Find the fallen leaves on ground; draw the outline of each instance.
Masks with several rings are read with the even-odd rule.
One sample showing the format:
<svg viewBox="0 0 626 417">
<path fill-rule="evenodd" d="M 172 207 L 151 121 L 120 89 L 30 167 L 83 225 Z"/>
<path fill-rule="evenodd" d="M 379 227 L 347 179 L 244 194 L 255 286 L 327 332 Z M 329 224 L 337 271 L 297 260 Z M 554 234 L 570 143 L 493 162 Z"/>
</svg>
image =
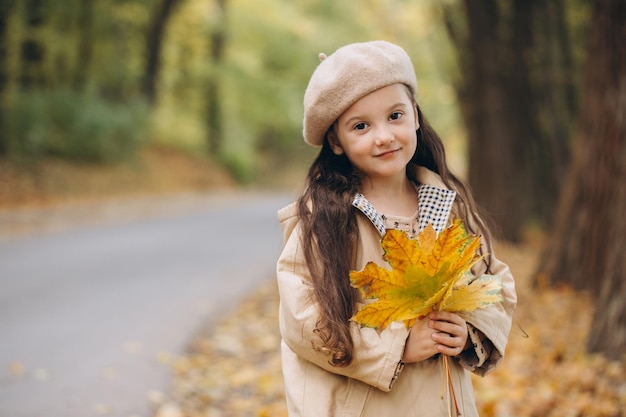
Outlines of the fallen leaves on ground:
<svg viewBox="0 0 626 417">
<path fill-rule="evenodd" d="M 516 278 L 519 298 L 518 310 L 503 363 L 496 371 L 483 378 L 473 377 L 480 416 L 488 417 L 626 417 L 626 361 L 612 362 L 601 357 L 585 354 L 585 343 L 592 316 L 592 304 L 586 296 L 565 288 L 531 288 L 529 281 L 535 264 L 537 249 L 531 245 L 521 246 L 502 246 L 496 253 L 509 264 Z M 172 399 L 156 413 L 158 417 L 174 416 L 179 417 L 286 417 L 280 362 L 278 320 L 278 296 L 274 281 L 270 280 L 256 291 L 207 334 L 196 339 L 188 356 L 161 360 L 173 369 L 174 379 Z"/>
<path fill-rule="evenodd" d="M 172 405 L 176 406 L 184 417 L 283 417 L 287 417 L 279 352 L 280 340 L 278 325 L 278 296 L 275 284 L 272 280 L 255 290 L 251 296 L 243 300 L 231 314 L 211 329 L 210 334 L 202 335 L 193 342 L 190 355 L 177 358 L 161 358 L 161 361 L 171 366 L 174 376 L 173 402 L 166 403 L 168 414 L 163 414 L 163 408 L 157 412 L 157 417 L 172 416 Z"/>
<path fill-rule="evenodd" d="M 516 276 L 518 295 L 518 309 L 504 360 L 501 367 L 484 378 L 473 377 L 481 417 L 525 416 L 537 417 L 626 417 L 626 355 L 621 362 L 610 361 L 599 355 L 590 355 L 585 352 L 587 337 L 593 313 L 593 304 L 590 298 L 566 287 L 558 288 L 541 287 L 537 289 L 532 288 L 529 281 L 535 266 L 537 251 L 530 247 L 503 247 L 502 254 Z"/>
</svg>

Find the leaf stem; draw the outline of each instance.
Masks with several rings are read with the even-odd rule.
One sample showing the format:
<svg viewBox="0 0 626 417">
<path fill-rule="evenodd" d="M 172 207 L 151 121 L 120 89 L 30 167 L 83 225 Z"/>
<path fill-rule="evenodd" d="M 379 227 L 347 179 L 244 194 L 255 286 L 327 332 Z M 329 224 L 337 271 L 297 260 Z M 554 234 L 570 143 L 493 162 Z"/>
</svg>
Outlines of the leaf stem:
<svg viewBox="0 0 626 417">
<path fill-rule="evenodd" d="M 452 417 L 451 403 L 454 403 L 455 409 L 455 416 L 458 417 L 461 415 L 455 391 L 449 364 L 449 357 L 446 355 L 441 355 L 445 372 L 442 379 L 447 379 L 446 389 L 448 408 L 448 416 Z"/>
</svg>

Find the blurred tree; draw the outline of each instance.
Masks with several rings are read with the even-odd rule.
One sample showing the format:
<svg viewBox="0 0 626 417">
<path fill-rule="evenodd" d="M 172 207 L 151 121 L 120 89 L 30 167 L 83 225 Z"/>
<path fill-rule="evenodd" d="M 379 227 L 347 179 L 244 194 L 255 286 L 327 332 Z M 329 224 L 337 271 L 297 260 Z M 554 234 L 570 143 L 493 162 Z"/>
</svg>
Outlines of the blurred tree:
<svg viewBox="0 0 626 417">
<path fill-rule="evenodd" d="M 519 241 L 526 226 L 533 221 L 548 224 L 558 195 L 557 191 L 567 157 L 568 128 L 572 118 L 572 106 L 564 106 L 559 113 L 553 108 L 562 101 L 571 101 L 571 74 L 565 82 L 554 83 L 555 76 L 573 73 L 571 60 L 566 59 L 558 61 L 551 59 L 554 49 L 561 51 L 566 58 L 571 56 L 562 0 L 556 0 L 549 5 L 545 0 L 465 0 L 463 17 L 459 17 L 458 8 L 449 6 L 443 10 L 449 32 L 457 48 L 462 75 L 457 89 L 469 138 L 469 180 L 479 202 L 485 207 L 499 227 L 503 238 L 513 241 Z M 543 25 L 558 28 L 551 30 L 539 30 Z"/>
<path fill-rule="evenodd" d="M 83 91 L 89 75 L 93 53 L 94 41 L 93 31 L 94 21 L 94 0 L 79 0 L 78 11 L 78 41 L 77 56 L 72 83 L 73 89 L 78 92 Z"/>
<path fill-rule="evenodd" d="M 626 247 L 626 141 L 626 56 L 623 49 L 626 38 L 626 2 L 619 0 L 598 0 L 594 6 L 583 92 L 583 100 L 578 120 L 575 153 L 560 202 L 553 234 L 541 257 L 537 277 L 547 277 L 554 284 L 562 283 L 571 284 L 577 289 L 588 290 L 597 297 L 596 310 L 587 347 L 592 352 L 601 352 L 612 358 L 621 359 L 626 347 L 626 257 L 623 252 Z"/>
<path fill-rule="evenodd" d="M 126 0 L 124 1 L 98 1 L 94 3 L 96 19 L 94 23 L 95 48 L 93 62 L 94 68 L 90 77 L 99 98 L 110 102 L 127 103 L 142 96 L 142 82 L 144 75 L 146 56 L 146 34 L 153 7 L 157 0 Z"/>
<path fill-rule="evenodd" d="M 21 59 L 20 78 L 20 83 L 22 90 L 27 90 L 44 87 L 45 80 L 44 73 L 45 44 L 41 33 L 45 22 L 48 17 L 44 0 L 25 0 L 25 16 L 26 36 L 22 39 L 20 55 Z"/>
<path fill-rule="evenodd" d="M 534 216 L 538 219 L 541 226 L 546 227 L 552 224 L 560 188 L 563 183 L 570 157 L 570 140 L 578 103 L 578 87 L 582 73 L 581 64 L 574 59 L 574 47 L 571 40 L 569 25 L 566 16 L 568 11 L 561 0 L 543 0 L 533 3 L 535 17 L 533 26 L 534 52 L 532 61 L 536 70 L 533 79 L 534 118 L 538 121 L 539 135 L 533 142 L 532 156 L 534 185 L 539 186 L 537 197 L 532 198 Z M 570 9 L 586 9 L 577 4 L 578 2 L 569 0 L 568 4 Z M 580 42 L 576 45 L 582 55 L 584 42 Z M 574 31 L 584 36 L 585 30 L 581 30 L 580 25 Z"/>
<path fill-rule="evenodd" d="M 132 106 L 139 113 L 149 111 L 149 140 L 194 151 L 210 151 L 217 160 L 230 168 L 242 181 L 258 178 L 258 170 L 265 169 L 270 176 L 279 161 L 287 161 L 295 167 L 312 156 L 301 140 L 302 96 L 319 52 L 330 53 L 343 44 L 379 38 L 399 43 L 416 59 L 416 68 L 422 87 L 420 91 L 430 117 L 436 121 L 447 141 L 462 144 L 463 133 L 458 126 L 458 113 L 441 67 L 449 64 L 451 53 L 448 40 L 433 22 L 434 0 L 419 2 L 403 1 L 399 8 L 397 0 L 364 0 L 364 7 L 330 0 L 305 0 L 294 2 L 279 0 L 113 0 L 0 0 L 0 57 L 5 44 L 4 56 L 0 59 L 0 101 L 8 106 L 9 132 L 0 129 L 0 150 L 4 137 L 12 137 L 6 153 L 32 156 L 31 162 L 51 154 L 61 157 L 101 153 L 101 148 L 108 146 L 110 130 Z M 139 102 L 142 97 L 156 98 L 156 105 L 147 109 Z M 93 147 L 89 153 L 75 147 Z M 119 140 L 115 146 L 125 149 Z M 114 156 L 99 158 L 108 161 Z"/>
<path fill-rule="evenodd" d="M 527 72 L 524 60 L 517 61 L 521 67 L 513 71 L 513 62 L 507 52 L 514 42 L 525 41 L 519 45 L 518 57 L 524 53 L 523 49 L 527 47 L 528 37 L 521 36 L 519 29 L 528 30 L 527 13 L 515 19 L 514 39 L 503 39 L 500 31 L 502 26 L 511 24 L 501 14 L 496 0 L 474 1 L 465 1 L 468 34 L 466 47 L 459 46 L 459 51 L 468 51 L 460 56 L 464 80 L 459 89 L 463 114 L 469 137 L 469 180 L 479 202 L 491 213 L 506 239 L 519 240 L 528 208 L 528 175 L 518 175 L 523 172 L 527 139 L 536 128 L 532 122 L 524 128 L 522 124 L 528 113 L 525 108 L 521 114 L 515 114 L 517 101 L 523 107 L 529 104 L 527 81 L 523 74 Z M 513 95 L 508 89 L 523 93 L 514 100 L 508 99 Z M 514 78 L 512 72 L 519 77 Z"/>
<path fill-rule="evenodd" d="M 8 51 L 9 47 L 8 42 L 8 25 L 9 17 L 16 2 L 15 0 L 4 0 L 0 2 L 0 156 L 6 154 L 8 149 L 8 144 L 7 133 L 4 127 L 5 108 L 7 101 L 5 97 L 9 74 L 8 73 Z"/>
<path fill-rule="evenodd" d="M 208 138 L 207 143 L 209 152 L 216 154 L 219 152 L 224 137 L 222 118 L 222 102 L 223 98 L 220 90 L 221 80 L 221 68 L 223 64 L 227 35 L 226 16 L 226 0 L 214 0 L 214 14 L 213 26 L 210 31 L 209 37 L 210 41 L 210 64 L 212 69 L 208 78 L 206 88 L 206 94 Z"/>
<path fill-rule="evenodd" d="M 164 36 L 168 22 L 180 0 L 161 0 L 154 8 L 151 19 L 149 23 L 146 39 L 146 54 L 145 67 L 142 85 L 142 90 L 149 102 L 154 103 L 156 99 L 157 91 L 156 85 L 161 67 L 161 54 Z"/>
</svg>

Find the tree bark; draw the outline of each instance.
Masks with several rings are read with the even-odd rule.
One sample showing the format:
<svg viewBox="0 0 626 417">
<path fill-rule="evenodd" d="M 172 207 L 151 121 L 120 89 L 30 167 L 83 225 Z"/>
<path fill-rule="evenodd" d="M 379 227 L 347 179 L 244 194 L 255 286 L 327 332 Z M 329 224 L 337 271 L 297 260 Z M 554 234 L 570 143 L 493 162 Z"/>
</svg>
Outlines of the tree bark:
<svg viewBox="0 0 626 417">
<path fill-rule="evenodd" d="M 524 86 L 524 61 L 520 62 L 512 76 L 512 64 L 506 43 L 502 41 L 498 29 L 505 18 L 501 14 L 496 0 L 481 1 L 465 0 L 468 29 L 467 53 L 462 57 L 462 67 L 466 78 L 461 93 L 462 110 L 469 135 L 469 180 L 477 200 L 487 211 L 498 226 L 502 238 L 512 241 L 519 241 L 527 214 L 529 181 L 524 169 L 524 145 L 528 139 L 513 105 L 514 101 L 529 102 L 524 95 L 528 88 Z M 507 90 L 512 86 L 516 93 L 523 93 L 521 98 Z"/>
<path fill-rule="evenodd" d="M 532 210 L 540 225 L 545 228 L 552 225 L 559 196 L 559 190 L 564 181 L 570 158 L 570 139 L 578 102 L 578 93 L 577 88 L 579 71 L 573 60 L 569 31 L 566 21 L 563 0 L 536 0 L 535 5 L 535 21 L 534 25 L 535 41 L 534 62 L 536 67 L 534 105 L 535 117 L 541 127 L 532 144 L 532 154 L 534 181 L 537 186 L 534 193 Z"/>
<path fill-rule="evenodd" d="M 157 83 L 161 65 L 161 54 L 164 36 L 168 22 L 179 0 L 162 0 L 153 13 L 146 38 L 146 57 L 142 89 L 144 96 L 153 104 L 157 98 Z"/>
<path fill-rule="evenodd" d="M 511 241 L 521 241 L 525 228 L 531 224 L 548 225 L 558 198 L 558 192 L 567 159 L 568 129 L 574 116 L 565 110 L 557 112 L 557 104 L 570 103 L 572 83 L 559 83 L 553 73 L 572 73 L 570 45 L 563 10 L 562 0 L 464 0 L 467 35 L 455 19 L 450 5 L 444 9 L 448 31 L 457 49 L 462 73 L 461 85 L 457 89 L 468 134 L 469 162 L 469 180 L 478 202 L 486 209 L 500 229 L 499 237 Z M 564 57 L 561 62 L 548 61 L 556 52 Z"/>
<path fill-rule="evenodd" d="M 626 3 L 621 0 L 598 0 L 595 4 L 589 42 L 582 103 L 578 121 L 577 139 L 573 161 L 559 206 L 555 228 L 540 260 L 537 277 L 546 277 L 554 284 L 565 283 L 582 290 L 588 290 L 597 297 L 596 310 L 588 346 L 590 351 L 604 353 L 610 357 L 618 358 L 626 349 L 626 285 L 624 281 L 626 274 L 626 217 L 626 56 L 623 52 L 623 46 L 626 41 Z"/>
<path fill-rule="evenodd" d="M 588 351 L 594 353 L 602 353 L 608 357 L 617 360 L 623 360 L 623 354 L 626 350 L 626 309 L 624 300 L 626 300 L 626 256 L 624 256 L 624 248 L 626 248 L 626 218 L 623 214 L 626 210 L 626 194 L 623 185 L 618 197 L 614 203 L 621 208 L 621 214 L 616 217 L 617 224 L 615 230 L 621 230 L 621 234 L 617 235 L 611 245 L 607 247 L 606 271 L 602 279 L 602 285 L 598 299 L 587 346 Z M 626 153 L 622 150 L 622 161 L 626 160 Z"/>
<path fill-rule="evenodd" d="M 626 57 L 623 49 L 626 38 L 626 4 L 619 0 L 603 0 L 596 5 L 590 51 L 593 56 L 589 63 L 600 68 L 589 70 L 587 93 L 590 97 L 589 105 L 597 104 L 600 111 L 594 114 L 600 119 L 590 124 L 589 132 L 606 136 L 603 145 L 605 149 L 604 156 L 608 158 L 599 164 L 606 163 L 612 189 L 609 196 L 607 210 L 611 216 L 600 221 L 604 224 L 607 240 L 605 247 L 607 251 L 600 295 L 598 300 L 588 343 L 588 351 L 593 352 L 600 352 L 614 359 L 623 359 L 623 354 L 626 350 L 626 259 L 624 252 L 626 245 Z M 594 127 L 597 131 L 591 132 Z"/>
</svg>

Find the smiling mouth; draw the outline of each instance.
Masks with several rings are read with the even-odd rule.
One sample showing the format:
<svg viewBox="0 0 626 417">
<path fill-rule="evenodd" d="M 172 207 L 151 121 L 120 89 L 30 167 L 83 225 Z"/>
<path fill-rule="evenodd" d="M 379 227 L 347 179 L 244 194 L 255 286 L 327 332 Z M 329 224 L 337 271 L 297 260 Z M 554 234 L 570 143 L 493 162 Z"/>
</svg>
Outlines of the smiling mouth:
<svg viewBox="0 0 626 417">
<path fill-rule="evenodd" d="M 393 150 L 388 151 L 378 154 L 376 154 L 375 157 L 385 157 L 395 153 L 399 151 L 401 149 L 395 149 Z"/>
</svg>

